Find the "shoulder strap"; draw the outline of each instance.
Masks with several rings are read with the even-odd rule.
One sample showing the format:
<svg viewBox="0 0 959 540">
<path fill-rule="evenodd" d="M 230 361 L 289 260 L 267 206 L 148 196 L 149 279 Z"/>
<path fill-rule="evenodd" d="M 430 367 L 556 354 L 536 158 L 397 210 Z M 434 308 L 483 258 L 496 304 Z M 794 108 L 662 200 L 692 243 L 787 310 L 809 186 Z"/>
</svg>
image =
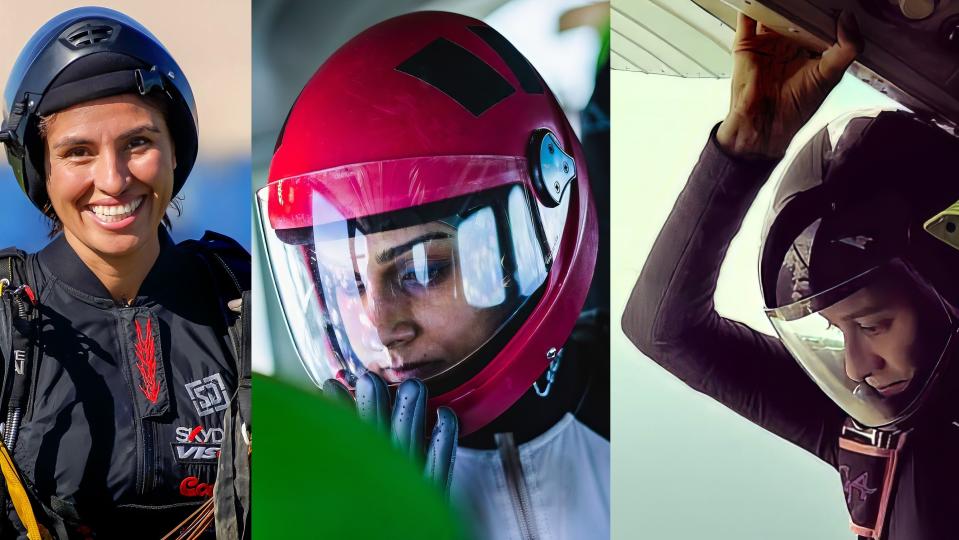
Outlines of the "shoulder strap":
<svg viewBox="0 0 959 540">
<path fill-rule="evenodd" d="M 179 243 L 180 247 L 196 255 L 203 261 L 213 277 L 214 283 L 234 349 L 238 377 L 249 377 L 250 369 L 249 346 L 243 343 L 247 336 L 243 329 L 249 328 L 249 300 L 244 301 L 240 313 L 233 311 L 229 308 L 230 302 L 243 298 L 250 291 L 251 273 L 250 255 L 237 241 L 224 235 L 207 230 L 200 240 L 189 240 Z"/>
<path fill-rule="evenodd" d="M 4 439 L 10 439 L 16 428 L 11 425 L 10 410 L 30 392 L 29 383 L 33 373 L 20 388 L 13 389 L 11 370 L 17 368 L 8 356 L 14 348 L 14 310 L 17 309 L 14 292 L 24 285 L 30 286 L 36 296 L 40 293 L 36 289 L 36 277 L 27 262 L 28 254 L 22 250 L 11 247 L 0 250 L 0 378 L 0 417 L 6 418 Z M 11 452 L 4 446 L 2 451 L 3 459 L 7 460 L 0 489 L 0 511 L 6 516 L 8 495 L 12 497 L 14 510 L 29 532 L 36 528 L 35 510 L 45 518 L 44 522 L 60 537 L 66 538 L 68 534 L 63 520 L 38 497 L 31 483 L 18 472 Z M 29 348 L 33 353 L 32 366 L 36 366 L 39 336 L 31 332 Z"/>
<path fill-rule="evenodd" d="M 0 360 L 4 360 L 10 349 L 12 337 L 12 320 L 9 306 L 12 302 L 4 292 L 14 290 L 23 280 L 26 253 L 15 248 L 6 248 L 0 251 L 0 305 L 0 353 Z M 5 368 L 5 361 L 2 365 L 0 372 Z"/>
<path fill-rule="evenodd" d="M 27 255 L 25 252 L 14 247 L 0 249 L 0 280 L 6 280 L 6 284 L 4 288 L 12 284 L 18 285 L 27 282 L 26 275 L 26 259 Z"/>
<path fill-rule="evenodd" d="M 188 240 L 181 242 L 179 246 L 203 258 L 208 264 L 217 283 L 221 297 L 232 299 L 241 298 L 242 292 L 250 290 L 251 274 L 250 254 L 234 239 L 212 231 L 206 231 L 200 240 Z"/>
<path fill-rule="evenodd" d="M 14 377 L 8 376 L 12 364 L 10 356 L 14 348 L 14 341 L 20 341 L 18 348 L 33 351 L 37 350 L 37 335 L 31 331 L 24 334 L 24 328 L 14 328 L 15 319 L 14 314 L 18 309 L 18 303 L 13 294 L 25 284 L 33 289 L 35 282 L 30 275 L 26 261 L 27 255 L 24 251 L 11 247 L 0 250 L 0 382 L 0 414 L 6 415 L 9 409 L 12 391 L 10 383 Z M 28 343 L 22 343 L 26 336 Z"/>
<path fill-rule="evenodd" d="M 238 379 L 236 393 L 230 404 L 224 425 L 225 437 L 218 460 L 217 482 L 214 492 L 214 517 L 216 524 L 217 538 L 226 538 L 248 540 L 250 536 L 250 451 L 249 440 L 251 429 L 251 347 L 250 256 L 238 243 L 228 237 L 207 231 L 199 241 L 187 241 L 180 245 L 202 257 L 211 271 L 229 323 L 228 328 L 236 355 Z M 239 307 L 233 302 L 238 299 L 242 300 Z"/>
</svg>

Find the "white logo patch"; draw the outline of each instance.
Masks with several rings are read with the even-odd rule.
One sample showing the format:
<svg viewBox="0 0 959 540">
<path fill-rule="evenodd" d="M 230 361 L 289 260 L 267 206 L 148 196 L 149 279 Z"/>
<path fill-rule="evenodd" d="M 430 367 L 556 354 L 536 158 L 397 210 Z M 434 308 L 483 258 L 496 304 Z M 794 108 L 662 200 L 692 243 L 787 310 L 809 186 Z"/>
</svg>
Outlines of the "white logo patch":
<svg viewBox="0 0 959 540">
<path fill-rule="evenodd" d="M 220 449 L 219 445 L 214 445 L 199 443 L 187 443 L 183 444 L 171 443 L 176 461 L 180 463 L 189 463 L 214 464 L 219 457 Z"/>
<path fill-rule="evenodd" d="M 228 401 L 226 395 L 226 388 L 219 372 L 215 374 L 193 382 L 186 384 L 185 387 L 200 417 L 228 408 Z"/>
<path fill-rule="evenodd" d="M 21 350 L 14 350 L 14 366 L 16 374 L 20 375 L 24 375 L 24 367 L 26 356 L 25 351 Z"/>
<path fill-rule="evenodd" d="M 220 444 L 223 440 L 224 436 L 224 432 L 223 428 L 203 428 L 201 425 L 194 428 L 182 427 L 177 427 L 175 431 L 177 442 L 186 443 Z"/>
</svg>

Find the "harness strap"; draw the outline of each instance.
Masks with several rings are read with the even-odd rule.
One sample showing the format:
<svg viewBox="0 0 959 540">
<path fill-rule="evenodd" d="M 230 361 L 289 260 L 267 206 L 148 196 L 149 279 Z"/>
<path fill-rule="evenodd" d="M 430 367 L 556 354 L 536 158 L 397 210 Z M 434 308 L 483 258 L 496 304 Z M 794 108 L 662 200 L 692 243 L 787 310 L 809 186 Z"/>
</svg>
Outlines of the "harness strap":
<svg viewBox="0 0 959 540">
<path fill-rule="evenodd" d="M 14 451 L 21 421 L 27 408 L 36 350 L 39 313 L 35 294 L 28 284 L 22 284 L 13 291 L 11 295 L 16 306 L 12 316 L 12 372 L 8 370 L 7 375 L 12 378 L 11 389 L 7 403 L 7 414 L 3 442 L 7 448 Z"/>
<path fill-rule="evenodd" d="M 250 445 L 249 441 L 251 398 L 251 361 L 250 356 L 251 318 L 249 254 L 232 239 L 207 231 L 201 239 L 182 242 L 180 246 L 189 249 L 203 261 L 212 275 L 218 296 L 221 300 L 225 323 L 233 350 L 237 377 L 237 387 L 226 413 L 224 423 L 225 437 L 220 451 L 214 495 L 203 509 L 186 519 L 177 529 L 178 538 L 193 538 L 214 522 L 217 538 L 250 539 Z M 236 298 L 241 300 L 238 314 L 235 303 Z"/>
<path fill-rule="evenodd" d="M 882 537 L 895 481 L 899 455 L 906 442 L 908 432 L 886 432 L 871 428 L 864 428 L 847 418 L 839 442 L 839 469 L 850 517 L 850 529 L 861 538 L 878 539 Z"/>
<path fill-rule="evenodd" d="M 33 390 L 31 385 L 36 367 L 39 350 L 39 314 L 37 293 L 30 286 L 37 281 L 30 265 L 26 263 L 27 256 L 23 251 L 12 249 L 0 250 L 0 296 L 5 304 L 2 309 L 9 310 L 6 320 L 7 327 L 0 330 L 0 334 L 7 340 L 0 355 L 5 360 L 0 368 L 0 412 L 6 411 L 3 440 L 0 444 L 0 470 L 3 476 L 3 482 L 0 486 L 0 512 L 6 514 L 8 496 L 16 514 L 27 531 L 30 539 L 50 538 L 49 532 L 37 523 L 35 508 L 59 537 L 67 538 L 65 525 L 61 517 L 53 512 L 37 498 L 32 486 L 21 478 L 12 455 L 20 422 L 30 413 Z"/>
<path fill-rule="evenodd" d="M 27 536 L 29 540 L 42 540 L 39 525 L 34 514 L 30 499 L 17 471 L 12 458 L 8 452 L 6 446 L 0 443 L 0 470 L 5 481 L 7 491 L 16 512 L 21 522 L 27 530 Z"/>
</svg>

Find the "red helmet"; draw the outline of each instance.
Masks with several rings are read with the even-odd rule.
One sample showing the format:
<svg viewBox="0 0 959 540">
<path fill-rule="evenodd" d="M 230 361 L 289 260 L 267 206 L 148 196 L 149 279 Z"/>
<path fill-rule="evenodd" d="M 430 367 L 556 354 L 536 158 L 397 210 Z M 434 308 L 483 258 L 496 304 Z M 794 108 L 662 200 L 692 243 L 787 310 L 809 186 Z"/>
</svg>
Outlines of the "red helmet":
<svg viewBox="0 0 959 540">
<path fill-rule="evenodd" d="M 597 256 L 597 225 L 582 148 L 556 99 L 533 67 L 506 39 L 482 21 L 452 13 L 420 12 L 389 19 L 361 33 L 335 52 L 313 75 L 293 106 L 278 139 L 266 187 L 258 192 L 259 211 L 274 279 L 297 352 L 316 385 L 333 376 L 349 385 L 365 370 L 375 371 L 393 385 L 410 376 L 425 380 L 432 393 L 431 406 L 448 405 L 459 414 L 463 435 L 479 429 L 509 408 L 535 382 L 567 340 L 585 300 Z"/>
</svg>

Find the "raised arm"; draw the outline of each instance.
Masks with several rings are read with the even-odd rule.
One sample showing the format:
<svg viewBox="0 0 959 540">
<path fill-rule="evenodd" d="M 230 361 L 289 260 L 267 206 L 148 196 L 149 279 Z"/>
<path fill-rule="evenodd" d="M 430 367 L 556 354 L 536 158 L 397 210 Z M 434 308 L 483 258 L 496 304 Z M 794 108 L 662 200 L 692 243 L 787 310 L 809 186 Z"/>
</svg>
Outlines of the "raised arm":
<svg viewBox="0 0 959 540">
<path fill-rule="evenodd" d="M 622 320 L 625 333 L 641 351 L 695 389 L 711 396 L 741 415 L 830 462 L 835 462 L 835 441 L 844 415 L 808 378 L 777 339 L 718 315 L 712 302 L 723 259 L 753 200 L 798 129 L 810 118 L 856 56 L 860 42 L 854 20 L 844 16 L 839 19 L 836 44 L 815 58 L 786 38 L 765 30 L 741 14 L 735 39 L 731 105 L 726 119 L 715 130 L 657 239 L 631 295 Z"/>
</svg>

